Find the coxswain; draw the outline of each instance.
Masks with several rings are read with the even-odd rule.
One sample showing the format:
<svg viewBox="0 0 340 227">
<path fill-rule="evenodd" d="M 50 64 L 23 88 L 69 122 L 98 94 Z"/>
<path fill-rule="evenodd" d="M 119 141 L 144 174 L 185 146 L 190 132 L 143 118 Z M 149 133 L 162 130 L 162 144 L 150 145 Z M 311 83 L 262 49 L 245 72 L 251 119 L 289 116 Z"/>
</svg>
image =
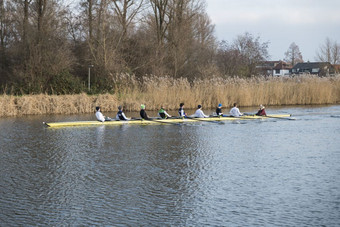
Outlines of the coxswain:
<svg viewBox="0 0 340 227">
<path fill-rule="evenodd" d="M 165 111 L 163 106 L 162 106 L 159 111 L 158 114 L 161 118 L 165 119 L 169 117 L 171 117 L 171 115 L 170 115 Z"/>
<path fill-rule="evenodd" d="M 122 106 L 118 106 L 118 111 L 116 116 L 116 120 L 123 120 L 127 121 L 125 120 L 129 120 L 132 118 L 127 118 L 124 113 L 123 111 L 123 107 Z"/>
<path fill-rule="evenodd" d="M 256 114 L 258 116 L 266 116 L 265 108 L 261 103 L 260 108 Z"/>
<path fill-rule="evenodd" d="M 231 116 L 236 117 L 242 116 L 244 114 L 242 114 L 237 106 L 237 103 L 235 103 L 234 102 L 233 107 L 230 111 Z"/>
<path fill-rule="evenodd" d="M 141 109 L 140 114 L 141 118 L 146 120 L 150 120 L 150 119 L 147 114 L 145 110 L 145 105 L 143 104 L 141 104 Z"/>
<path fill-rule="evenodd" d="M 195 114 L 191 115 L 191 117 L 200 118 L 207 118 L 210 116 L 205 115 L 203 111 L 202 110 L 202 106 L 200 105 L 198 105 L 198 109 L 196 110 Z"/>
</svg>

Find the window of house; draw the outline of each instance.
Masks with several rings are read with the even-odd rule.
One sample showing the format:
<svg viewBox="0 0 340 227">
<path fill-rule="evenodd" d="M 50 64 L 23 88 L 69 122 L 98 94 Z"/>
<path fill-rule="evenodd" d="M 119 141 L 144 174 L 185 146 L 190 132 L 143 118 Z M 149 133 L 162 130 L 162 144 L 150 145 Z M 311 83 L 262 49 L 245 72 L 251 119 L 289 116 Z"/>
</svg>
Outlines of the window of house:
<svg viewBox="0 0 340 227">
<path fill-rule="evenodd" d="M 280 74 L 280 69 L 276 69 L 275 72 L 276 74 Z"/>
<path fill-rule="evenodd" d="M 318 68 L 314 68 L 313 67 L 312 72 L 316 73 L 319 72 L 320 69 Z"/>
</svg>

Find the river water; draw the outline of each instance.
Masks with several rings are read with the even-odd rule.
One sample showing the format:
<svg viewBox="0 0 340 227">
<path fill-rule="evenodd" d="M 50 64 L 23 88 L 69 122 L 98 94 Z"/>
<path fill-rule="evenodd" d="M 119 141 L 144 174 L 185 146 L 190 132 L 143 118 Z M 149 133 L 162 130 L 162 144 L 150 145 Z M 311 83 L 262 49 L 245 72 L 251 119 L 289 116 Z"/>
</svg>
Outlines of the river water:
<svg viewBox="0 0 340 227">
<path fill-rule="evenodd" d="M 0 226 L 86 226 L 90 225 L 109 226 L 340 226 L 340 105 L 334 106 L 315 106 L 267 108 L 267 113 L 292 113 L 296 120 L 271 119 L 228 122 L 221 124 L 202 122 L 179 125 L 140 125 L 46 128 L 41 121 L 64 121 L 93 119 L 94 115 L 66 115 L 28 116 L 17 118 L 0 118 Z"/>
</svg>

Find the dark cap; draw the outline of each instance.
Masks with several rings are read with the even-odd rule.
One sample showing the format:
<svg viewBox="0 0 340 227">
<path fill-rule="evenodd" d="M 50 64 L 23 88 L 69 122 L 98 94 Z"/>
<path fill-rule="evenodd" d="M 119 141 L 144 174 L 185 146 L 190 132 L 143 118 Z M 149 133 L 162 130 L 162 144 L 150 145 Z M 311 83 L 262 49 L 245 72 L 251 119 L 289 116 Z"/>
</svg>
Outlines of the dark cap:
<svg viewBox="0 0 340 227">
<path fill-rule="evenodd" d="M 100 108 L 98 105 L 96 108 L 97 112 Z"/>
<path fill-rule="evenodd" d="M 203 106 L 199 105 L 198 104 L 198 108 L 201 108 Z"/>
</svg>

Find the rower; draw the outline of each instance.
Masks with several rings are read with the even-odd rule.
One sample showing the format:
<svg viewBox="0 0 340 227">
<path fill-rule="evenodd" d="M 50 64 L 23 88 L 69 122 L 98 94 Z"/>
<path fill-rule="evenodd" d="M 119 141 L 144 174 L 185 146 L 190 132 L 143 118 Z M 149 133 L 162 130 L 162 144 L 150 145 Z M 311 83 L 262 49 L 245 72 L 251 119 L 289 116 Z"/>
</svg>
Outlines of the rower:
<svg viewBox="0 0 340 227">
<path fill-rule="evenodd" d="M 151 120 L 148 116 L 145 110 L 145 105 L 143 104 L 141 104 L 141 109 L 140 114 L 141 118 L 147 120 Z"/>
<path fill-rule="evenodd" d="M 218 117 L 223 116 L 222 110 L 221 107 L 222 109 L 222 104 L 221 103 L 217 105 L 219 106 L 216 108 L 216 112 L 217 116 L 220 116 Z"/>
<path fill-rule="evenodd" d="M 118 106 L 118 111 L 116 116 L 116 120 L 123 120 L 127 121 L 125 120 L 129 120 L 132 118 L 127 118 L 124 113 L 123 111 L 123 107 L 122 106 Z"/>
<path fill-rule="evenodd" d="M 159 111 L 158 114 L 161 118 L 165 119 L 169 117 L 171 117 L 171 115 L 170 115 L 165 111 L 163 106 L 162 106 Z"/>
<path fill-rule="evenodd" d="M 235 117 L 239 117 L 243 115 L 240 111 L 238 107 L 237 108 L 237 103 L 235 103 L 234 102 L 233 107 L 230 111 L 231 116 Z"/>
<path fill-rule="evenodd" d="M 97 106 L 96 109 L 96 113 L 95 115 L 98 121 L 104 122 L 105 121 L 111 121 L 111 118 L 107 117 L 106 117 L 102 114 L 99 106 Z"/>
<path fill-rule="evenodd" d="M 178 111 L 179 115 L 179 117 L 183 118 L 187 115 L 186 114 L 183 108 L 184 104 L 185 103 L 180 103 L 180 107 Z"/>
<path fill-rule="evenodd" d="M 200 118 L 207 118 L 210 116 L 205 115 L 203 111 L 202 110 L 202 106 L 200 105 L 198 105 L 198 109 L 196 110 L 195 114 L 191 115 L 191 117 Z"/>
<path fill-rule="evenodd" d="M 266 116 L 265 108 L 261 103 L 260 108 L 256 114 L 258 116 Z"/>
</svg>

